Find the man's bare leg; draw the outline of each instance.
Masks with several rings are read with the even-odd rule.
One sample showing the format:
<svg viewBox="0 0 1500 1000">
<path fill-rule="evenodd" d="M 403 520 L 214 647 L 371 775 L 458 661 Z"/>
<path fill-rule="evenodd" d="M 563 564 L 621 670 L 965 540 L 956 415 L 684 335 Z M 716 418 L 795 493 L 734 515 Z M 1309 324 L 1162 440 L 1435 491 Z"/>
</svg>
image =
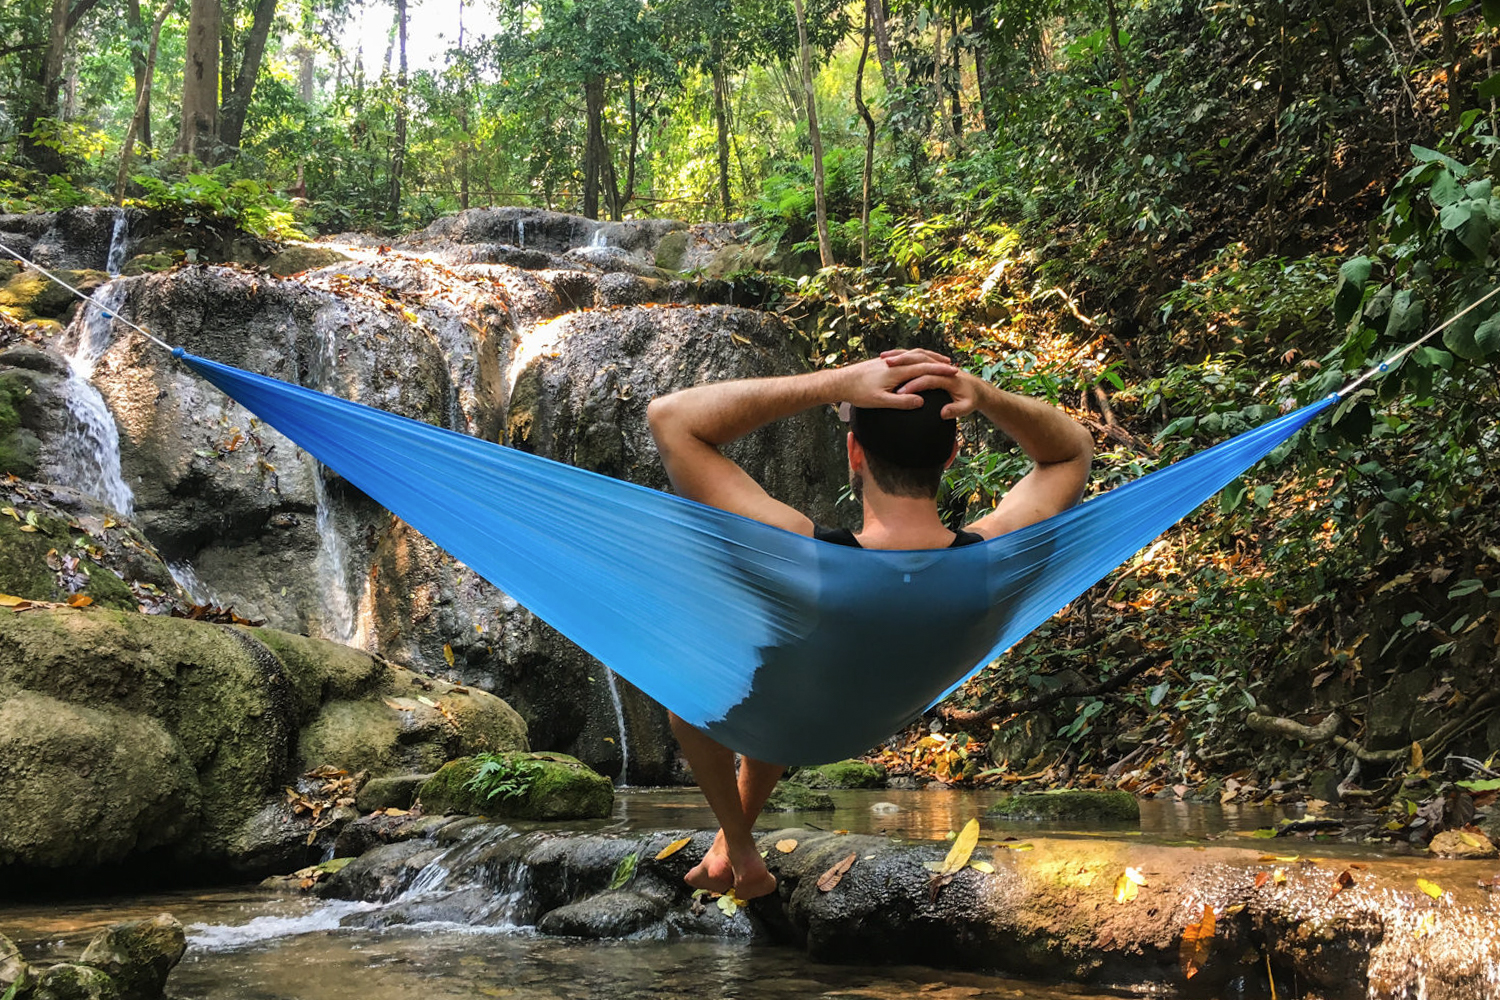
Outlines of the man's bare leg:
<svg viewBox="0 0 1500 1000">
<path fill-rule="evenodd" d="M 709 856 L 686 876 L 690 885 L 716 892 L 727 892 L 731 887 L 739 899 L 748 900 L 774 892 L 776 882 L 760 855 L 752 833 L 753 822 L 775 782 L 773 776 L 762 794 L 772 764 L 753 767 L 748 760 L 743 771 L 743 781 L 749 784 L 748 791 L 759 798 L 751 815 L 747 817 L 733 752 L 676 716 L 671 714 L 671 725 L 702 791 L 721 826 Z"/>
<path fill-rule="evenodd" d="M 745 757 L 740 759 L 737 782 L 742 812 L 747 825 L 752 829 L 770 795 L 785 770 L 784 766 Z M 732 885 L 733 875 L 728 857 L 723 829 L 718 832 L 712 846 L 698 866 L 688 873 L 687 880 L 693 886 L 724 893 Z"/>
</svg>

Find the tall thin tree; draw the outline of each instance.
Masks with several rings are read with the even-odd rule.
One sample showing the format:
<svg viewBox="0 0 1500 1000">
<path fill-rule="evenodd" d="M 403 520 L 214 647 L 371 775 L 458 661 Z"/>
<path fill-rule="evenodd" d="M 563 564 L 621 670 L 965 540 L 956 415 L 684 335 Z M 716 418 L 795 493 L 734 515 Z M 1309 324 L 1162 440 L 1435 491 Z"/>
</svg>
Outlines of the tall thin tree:
<svg viewBox="0 0 1500 1000">
<path fill-rule="evenodd" d="M 831 267 L 835 263 L 828 228 L 822 148 L 819 130 L 813 81 L 811 52 L 806 27 L 806 19 L 802 0 L 795 0 L 795 12 L 797 24 L 799 45 L 799 58 L 813 162 L 815 212 L 821 267 Z"/>
</svg>

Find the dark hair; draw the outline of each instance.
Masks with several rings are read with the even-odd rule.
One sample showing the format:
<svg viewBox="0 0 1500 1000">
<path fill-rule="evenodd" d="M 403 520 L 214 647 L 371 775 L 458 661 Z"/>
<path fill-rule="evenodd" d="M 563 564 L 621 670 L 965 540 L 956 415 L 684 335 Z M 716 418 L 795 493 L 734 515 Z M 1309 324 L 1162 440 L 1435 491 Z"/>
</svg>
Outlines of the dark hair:
<svg viewBox="0 0 1500 1000">
<path fill-rule="evenodd" d="M 925 405 L 916 409 L 872 408 L 851 408 L 850 427 L 865 452 L 871 476 L 880 489 L 895 496 L 931 498 L 936 497 L 956 436 L 957 420 L 941 418 L 941 410 L 953 399 L 945 389 L 931 389 L 920 393 Z"/>
</svg>

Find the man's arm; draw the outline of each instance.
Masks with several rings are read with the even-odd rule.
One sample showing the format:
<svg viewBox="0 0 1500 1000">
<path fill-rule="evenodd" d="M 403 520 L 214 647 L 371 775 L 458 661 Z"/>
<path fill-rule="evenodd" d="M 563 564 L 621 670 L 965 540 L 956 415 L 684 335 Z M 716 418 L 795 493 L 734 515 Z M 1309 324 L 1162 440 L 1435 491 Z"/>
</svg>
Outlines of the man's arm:
<svg viewBox="0 0 1500 1000">
<path fill-rule="evenodd" d="M 770 422 L 816 406 L 847 401 L 863 407 L 919 408 L 921 398 L 893 392 L 903 382 L 925 375 L 940 377 L 956 374 L 958 369 L 923 352 L 894 352 L 890 355 L 846 367 L 793 376 L 708 383 L 656 398 L 647 406 L 650 426 L 671 483 L 679 495 L 801 534 L 812 533 L 812 521 L 803 514 L 771 496 L 752 478 L 718 449 Z"/>
<path fill-rule="evenodd" d="M 1059 409 L 1041 401 L 1001 390 L 967 372 L 959 371 L 950 376 L 929 375 L 901 387 L 904 394 L 935 388 L 947 389 L 955 400 L 944 408 L 944 417 L 960 417 L 972 412 L 980 412 L 1017 443 L 1036 465 L 1004 495 L 995 510 L 968 525 L 968 529 L 989 539 L 1044 519 L 1076 505 L 1086 484 L 1093 454 L 1093 435 Z"/>
</svg>

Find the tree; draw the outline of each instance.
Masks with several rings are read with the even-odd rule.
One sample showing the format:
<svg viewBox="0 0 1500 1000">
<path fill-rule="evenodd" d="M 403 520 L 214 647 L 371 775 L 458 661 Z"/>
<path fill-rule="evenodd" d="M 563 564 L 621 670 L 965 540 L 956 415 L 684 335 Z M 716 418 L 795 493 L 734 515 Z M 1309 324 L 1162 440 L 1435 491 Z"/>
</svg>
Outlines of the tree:
<svg viewBox="0 0 1500 1000">
<path fill-rule="evenodd" d="M 221 41 L 222 6 L 220 0 L 191 0 L 179 135 L 174 151 L 190 158 L 206 159 L 212 151 L 218 125 L 219 56 Z"/>
<path fill-rule="evenodd" d="M 136 86 L 137 94 L 136 104 L 122 145 L 121 158 L 115 184 L 114 197 L 116 204 L 122 204 L 137 135 L 149 134 L 149 117 L 150 97 L 161 31 L 168 16 L 177 6 L 177 0 L 161 0 L 161 5 L 151 28 L 147 50 Z M 139 15 L 139 7 L 136 3 L 135 10 Z M 144 139 L 145 144 L 149 146 L 149 139 Z"/>
<path fill-rule="evenodd" d="M 395 134 L 389 182 L 389 197 L 388 222 L 395 223 L 399 218 L 402 180 L 407 149 L 407 121 L 408 73 L 407 50 L 408 13 L 407 0 L 395 0 L 396 10 L 396 31 L 399 51 L 396 87 Z"/>
<path fill-rule="evenodd" d="M 819 134 L 815 92 L 813 86 L 811 53 L 806 27 L 806 21 L 802 0 L 794 0 L 799 43 L 799 61 L 806 102 L 806 111 L 813 161 L 816 224 L 821 264 L 826 268 L 835 264 L 828 227 L 821 139 Z"/>
</svg>

